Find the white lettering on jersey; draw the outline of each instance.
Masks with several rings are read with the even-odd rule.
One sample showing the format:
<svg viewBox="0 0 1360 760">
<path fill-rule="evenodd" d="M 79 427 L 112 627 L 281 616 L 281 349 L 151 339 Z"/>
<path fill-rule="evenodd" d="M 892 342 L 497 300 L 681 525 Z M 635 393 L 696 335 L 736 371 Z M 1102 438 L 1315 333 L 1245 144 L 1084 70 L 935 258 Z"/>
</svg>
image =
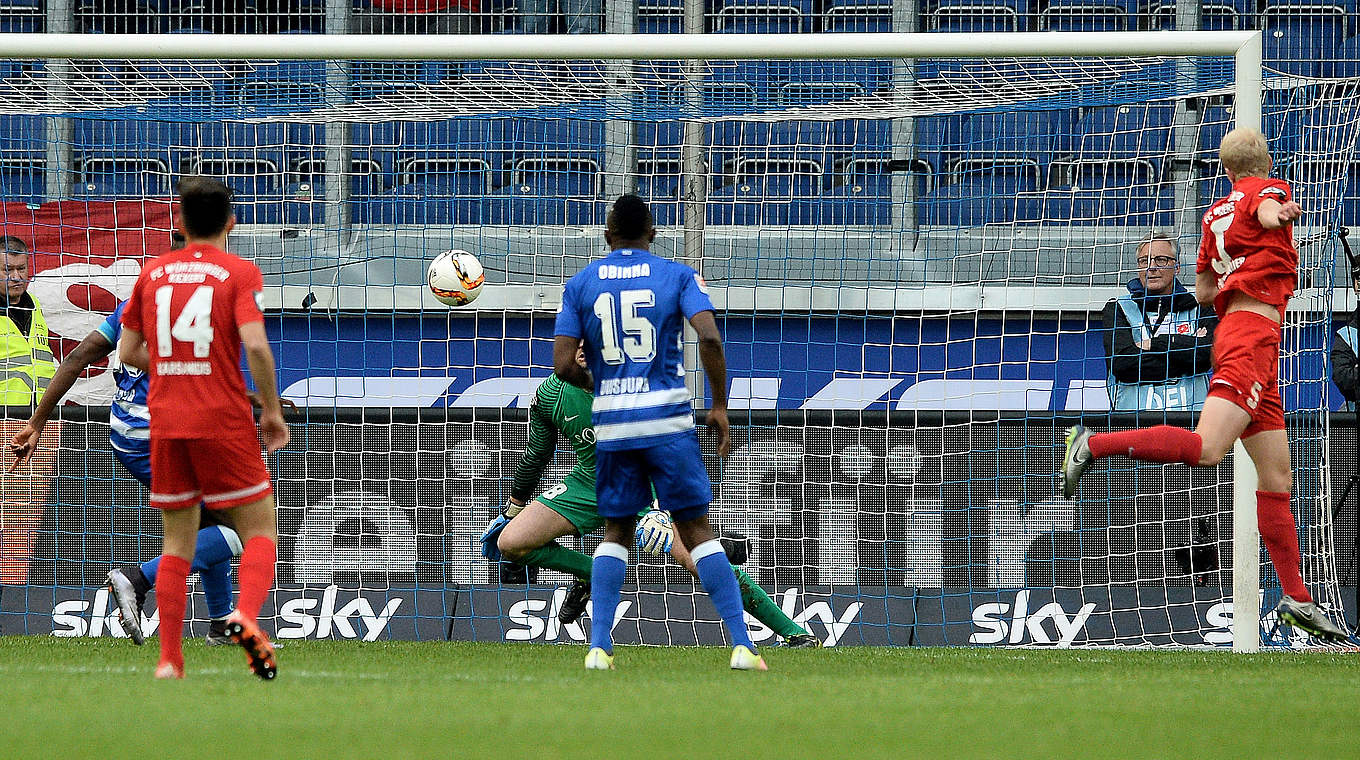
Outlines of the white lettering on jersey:
<svg viewBox="0 0 1360 760">
<path fill-rule="evenodd" d="M 608 395 L 650 392 L 649 381 L 647 377 L 625 377 L 605 379 L 601 381 L 599 395 Z"/>
<path fill-rule="evenodd" d="M 625 279 L 647 277 L 651 275 L 649 262 L 627 266 L 613 265 L 602 265 L 597 270 L 598 277 L 602 280 Z"/>
<path fill-rule="evenodd" d="M 228 280 L 230 273 L 226 268 L 210 262 L 196 261 L 176 261 L 155 268 L 150 275 L 150 279 L 154 281 L 166 276 L 170 277 L 170 282 L 202 282 L 207 276 L 211 276 L 220 281 Z"/>
<path fill-rule="evenodd" d="M 163 361 L 157 363 L 157 373 L 162 376 L 179 375 L 187 375 L 206 376 L 212 374 L 211 362 L 177 361 Z"/>
</svg>

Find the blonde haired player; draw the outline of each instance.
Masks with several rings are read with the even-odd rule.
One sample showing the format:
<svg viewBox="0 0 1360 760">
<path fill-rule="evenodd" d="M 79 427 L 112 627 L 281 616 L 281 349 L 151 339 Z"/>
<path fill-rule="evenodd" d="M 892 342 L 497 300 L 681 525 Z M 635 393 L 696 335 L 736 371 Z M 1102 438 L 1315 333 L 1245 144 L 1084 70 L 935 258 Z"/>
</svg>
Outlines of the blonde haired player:
<svg viewBox="0 0 1360 760">
<path fill-rule="evenodd" d="M 1203 304 L 1213 304 L 1220 321 L 1213 346 L 1213 373 L 1208 396 L 1195 431 L 1164 425 L 1123 432 L 1093 433 L 1080 425 L 1068 429 L 1062 472 L 1064 496 L 1075 495 L 1080 477 L 1094 460 L 1119 455 L 1143 461 L 1207 467 L 1217 465 L 1239 437 L 1258 471 L 1257 514 L 1261 534 L 1285 593 L 1276 610 L 1280 619 L 1321 639 L 1342 640 L 1347 635 L 1320 612 L 1302 580 L 1296 523 L 1289 506 L 1292 481 L 1289 449 L 1278 382 L 1279 351 L 1285 307 L 1297 284 L 1298 255 L 1292 240 L 1292 224 L 1303 213 L 1286 181 L 1269 177 L 1272 165 L 1264 136 L 1258 130 L 1243 128 L 1231 130 L 1220 143 L 1220 161 L 1233 186 L 1229 195 L 1213 204 L 1203 218 L 1203 233 L 1197 262 L 1196 299 Z"/>
</svg>

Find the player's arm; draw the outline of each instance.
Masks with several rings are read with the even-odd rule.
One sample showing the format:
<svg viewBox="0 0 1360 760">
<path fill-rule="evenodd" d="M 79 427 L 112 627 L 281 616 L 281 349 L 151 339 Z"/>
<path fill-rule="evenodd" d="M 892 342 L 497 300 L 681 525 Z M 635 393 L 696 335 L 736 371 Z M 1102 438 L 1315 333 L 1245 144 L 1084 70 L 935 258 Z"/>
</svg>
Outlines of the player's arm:
<svg viewBox="0 0 1360 760">
<path fill-rule="evenodd" d="M 118 350 L 120 361 L 125 365 L 133 367 L 143 372 L 149 371 L 150 359 L 149 350 L 141 331 L 125 326 L 119 340 Z"/>
<path fill-rule="evenodd" d="M 1302 210 L 1299 204 L 1291 200 L 1282 203 L 1272 198 L 1264 198 L 1258 205 L 1256 213 L 1258 220 L 1263 228 L 1270 230 L 1280 229 L 1298 219 L 1302 215 Z"/>
<path fill-rule="evenodd" d="M 578 363 L 576 359 L 580 338 L 574 336 L 558 334 L 555 338 L 554 347 L 554 373 L 564 381 L 593 393 L 594 389 L 589 372 Z"/>
<path fill-rule="evenodd" d="M 1104 339 L 1111 372 L 1117 381 L 1124 383 L 1136 383 L 1162 379 L 1166 376 L 1165 357 L 1148 351 L 1134 341 L 1131 327 L 1123 318 L 1123 311 L 1115 299 L 1107 304 L 1103 313 Z"/>
<path fill-rule="evenodd" d="M 290 435 L 282 414 L 282 408 L 277 391 L 274 358 L 262 320 L 239 324 L 239 333 L 250 371 L 262 403 L 260 427 L 267 448 L 271 453 L 288 444 Z"/>
<path fill-rule="evenodd" d="M 705 310 L 694 314 L 689 321 L 698 334 L 699 356 L 709 382 L 711 402 L 706 424 L 718 437 L 717 454 L 722 457 L 727 456 L 730 448 L 730 434 L 727 416 L 727 395 L 726 366 L 721 337 L 712 310 Z"/>
<path fill-rule="evenodd" d="M 96 362 L 110 354 L 114 347 L 104 334 L 96 330 L 88 335 L 61 362 L 26 425 L 16 433 L 9 444 L 15 459 L 10 469 L 11 473 L 35 451 L 42 432 L 54 409 L 84 371 Z"/>
<path fill-rule="evenodd" d="M 1195 288 L 1196 301 L 1203 306 L 1212 306 L 1219 290 L 1215 274 L 1210 267 L 1202 271 L 1197 272 Z"/>
<path fill-rule="evenodd" d="M 529 411 L 528 443 L 517 464 L 512 482 L 506 514 L 511 517 L 528 502 L 537 488 L 555 453 L 559 431 L 551 420 L 551 410 L 556 405 L 557 397 L 545 398 L 546 393 L 541 386 Z"/>
</svg>

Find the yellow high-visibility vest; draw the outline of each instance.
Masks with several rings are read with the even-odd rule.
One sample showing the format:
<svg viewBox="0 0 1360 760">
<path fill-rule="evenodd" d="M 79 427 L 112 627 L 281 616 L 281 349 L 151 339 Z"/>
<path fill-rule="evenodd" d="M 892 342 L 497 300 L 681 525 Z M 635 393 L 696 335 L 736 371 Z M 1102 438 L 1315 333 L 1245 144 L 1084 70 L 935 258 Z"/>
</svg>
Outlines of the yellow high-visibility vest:
<svg viewBox="0 0 1360 760">
<path fill-rule="evenodd" d="M 54 358 L 49 343 L 49 332 L 38 301 L 33 297 L 34 306 L 29 334 L 25 336 L 12 319 L 0 311 L 0 404 L 8 406 L 30 406 L 40 399 L 55 372 Z"/>
</svg>

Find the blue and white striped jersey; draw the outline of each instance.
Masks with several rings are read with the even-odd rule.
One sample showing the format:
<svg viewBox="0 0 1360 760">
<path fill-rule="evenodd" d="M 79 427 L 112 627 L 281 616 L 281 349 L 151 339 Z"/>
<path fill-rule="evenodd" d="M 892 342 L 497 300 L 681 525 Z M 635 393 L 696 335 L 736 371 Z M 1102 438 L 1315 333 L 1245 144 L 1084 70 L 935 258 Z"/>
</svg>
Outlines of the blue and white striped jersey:
<svg viewBox="0 0 1360 760">
<path fill-rule="evenodd" d="M 596 386 L 591 416 L 598 448 L 605 451 L 642 448 L 659 443 L 666 437 L 693 433 L 692 397 L 685 385 L 682 343 L 683 323 L 694 315 L 714 308 L 702 279 L 691 267 L 638 250 L 620 249 L 589 265 L 566 283 L 560 311 L 557 316 L 555 334 L 584 339 L 587 362 Z"/>
<path fill-rule="evenodd" d="M 110 441 L 114 448 L 127 453 L 140 453 L 149 450 L 149 413 L 147 403 L 148 379 L 146 374 L 135 368 L 122 365 L 117 359 L 117 347 L 122 328 L 121 318 L 127 301 L 118 304 L 114 312 L 96 329 L 115 347 L 110 359 L 117 388 L 111 408 L 110 421 Z"/>
</svg>

